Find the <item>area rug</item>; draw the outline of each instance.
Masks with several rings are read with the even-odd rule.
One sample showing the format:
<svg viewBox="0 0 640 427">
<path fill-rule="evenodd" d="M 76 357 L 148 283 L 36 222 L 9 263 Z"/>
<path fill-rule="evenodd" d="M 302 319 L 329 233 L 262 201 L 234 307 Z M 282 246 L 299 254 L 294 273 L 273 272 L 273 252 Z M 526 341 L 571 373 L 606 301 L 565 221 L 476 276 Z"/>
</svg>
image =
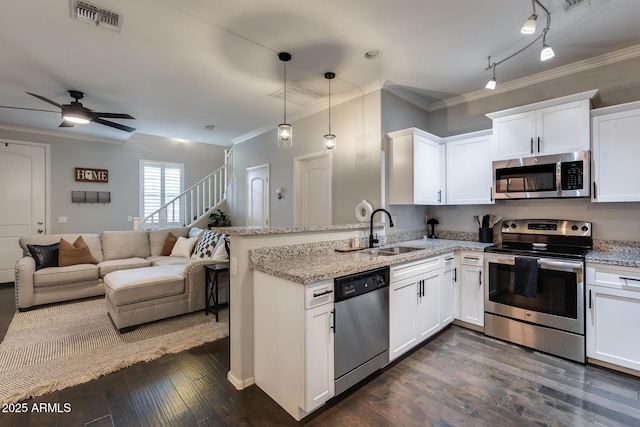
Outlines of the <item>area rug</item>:
<svg viewBox="0 0 640 427">
<path fill-rule="evenodd" d="M 137 363 L 149 361 L 167 354 L 176 353 L 228 336 L 228 310 L 221 311 L 220 322 L 215 322 L 215 315 L 206 315 L 201 311 L 139 326 L 131 332 L 120 334 L 108 316 L 103 298 L 50 306 L 16 314 L 0 347 L 0 404 L 16 402 L 39 396 L 89 381 Z"/>
</svg>

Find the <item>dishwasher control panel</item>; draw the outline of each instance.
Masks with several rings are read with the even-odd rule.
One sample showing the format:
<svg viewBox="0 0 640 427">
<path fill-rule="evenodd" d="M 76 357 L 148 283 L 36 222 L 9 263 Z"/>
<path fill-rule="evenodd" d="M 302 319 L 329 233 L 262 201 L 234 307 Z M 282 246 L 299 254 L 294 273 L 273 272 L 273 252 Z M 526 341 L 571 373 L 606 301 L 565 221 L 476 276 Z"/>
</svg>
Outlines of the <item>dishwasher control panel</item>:
<svg viewBox="0 0 640 427">
<path fill-rule="evenodd" d="M 384 267 L 379 269 L 367 271 L 334 279 L 336 297 L 336 301 L 338 301 L 354 297 L 389 285 L 389 267 Z"/>
</svg>

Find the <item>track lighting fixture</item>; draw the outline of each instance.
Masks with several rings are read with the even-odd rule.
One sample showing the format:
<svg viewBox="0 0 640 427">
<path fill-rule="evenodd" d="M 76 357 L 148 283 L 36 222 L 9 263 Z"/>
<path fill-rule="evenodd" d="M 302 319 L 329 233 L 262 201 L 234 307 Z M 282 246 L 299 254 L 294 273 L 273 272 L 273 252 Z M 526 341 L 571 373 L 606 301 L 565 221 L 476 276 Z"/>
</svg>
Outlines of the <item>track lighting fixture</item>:
<svg viewBox="0 0 640 427">
<path fill-rule="evenodd" d="M 545 61 L 554 57 L 555 55 L 554 51 L 553 50 L 550 46 L 546 44 L 546 34 L 548 30 L 546 28 L 543 33 L 543 48 L 541 52 L 540 59 L 541 61 Z"/>
<path fill-rule="evenodd" d="M 496 64 L 491 64 L 491 57 L 488 57 L 489 65 L 493 70 L 493 78 L 487 82 L 486 86 L 484 86 L 488 89 L 493 90 L 496 88 L 497 82 L 496 78 L 495 71 Z"/>
<path fill-rule="evenodd" d="M 287 148 L 292 147 L 292 126 L 286 122 L 286 63 L 292 59 L 291 53 L 285 52 L 278 53 L 278 58 L 283 62 L 284 66 L 284 118 L 283 123 L 278 125 L 278 148 Z"/>
<path fill-rule="evenodd" d="M 329 116 L 329 130 L 328 134 L 324 135 L 324 147 L 330 150 L 334 148 L 336 143 L 336 136 L 331 133 L 331 80 L 335 78 L 335 73 L 331 72 L 328 72 L 324 74 L 325 79 L 327 79 L 329 83 L 329 106 L 328 110 Z"/>
<path fill-rule="evenodd" d="M 526 34 L 534 34 L 536 30 L 537 18 L 537 16 L 535 8 L 535 0 L 532 0 L 533 13 L 532 14 L 525 23 L 521 29 L 521 33 Z"/>
</svg>

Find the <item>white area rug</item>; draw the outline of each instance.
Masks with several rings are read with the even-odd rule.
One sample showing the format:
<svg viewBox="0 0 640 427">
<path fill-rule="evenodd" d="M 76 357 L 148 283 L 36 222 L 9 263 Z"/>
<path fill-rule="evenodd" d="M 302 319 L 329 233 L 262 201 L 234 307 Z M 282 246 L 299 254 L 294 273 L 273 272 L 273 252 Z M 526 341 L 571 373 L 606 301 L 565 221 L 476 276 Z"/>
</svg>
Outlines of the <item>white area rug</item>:
<svg viewBox="0 0 640 427">
<path fill-rule="evenodd" d="M 89 381 L 137 363 L 149 361 L 167 354 L 177 353 L 199 345 L 228 336 L 228 310 L 221 311 L 220 322 L 216 323 L 214 315 L 205 316 L 203 311 L 193 313 L 138 326 L 136 330 L 123 334 L 119 333 L 108 316 L 103 298 L 85 301 L 75 302 L 41 308 L 16 314 L 0 347 L 0 404 L 21 401 Z"/>
</svg>

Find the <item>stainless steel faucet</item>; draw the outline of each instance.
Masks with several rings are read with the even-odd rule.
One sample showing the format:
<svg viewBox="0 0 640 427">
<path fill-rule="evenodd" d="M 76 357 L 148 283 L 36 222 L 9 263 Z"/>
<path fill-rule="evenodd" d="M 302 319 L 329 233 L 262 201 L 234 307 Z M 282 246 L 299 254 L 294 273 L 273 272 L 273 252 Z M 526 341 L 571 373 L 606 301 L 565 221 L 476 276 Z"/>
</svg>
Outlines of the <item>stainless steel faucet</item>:
<svg viewBox="0 0 640 427">
<path fill-rule="evenodd" d="M 369 244 L 369 248 L 373 248 L 375 243 L 379 243 L 379 240 L 373 236 L 373 220 L 375 213 L 381 211 L 387 214 L 387 215 L 389 219 L 389 226 L 394 228 L 394 224 L 390 213 L 384 209 L 383 208 L 379 208 L 374 210 L 371 214 L 370 221 L 370 227 Z"/>
</svg>

